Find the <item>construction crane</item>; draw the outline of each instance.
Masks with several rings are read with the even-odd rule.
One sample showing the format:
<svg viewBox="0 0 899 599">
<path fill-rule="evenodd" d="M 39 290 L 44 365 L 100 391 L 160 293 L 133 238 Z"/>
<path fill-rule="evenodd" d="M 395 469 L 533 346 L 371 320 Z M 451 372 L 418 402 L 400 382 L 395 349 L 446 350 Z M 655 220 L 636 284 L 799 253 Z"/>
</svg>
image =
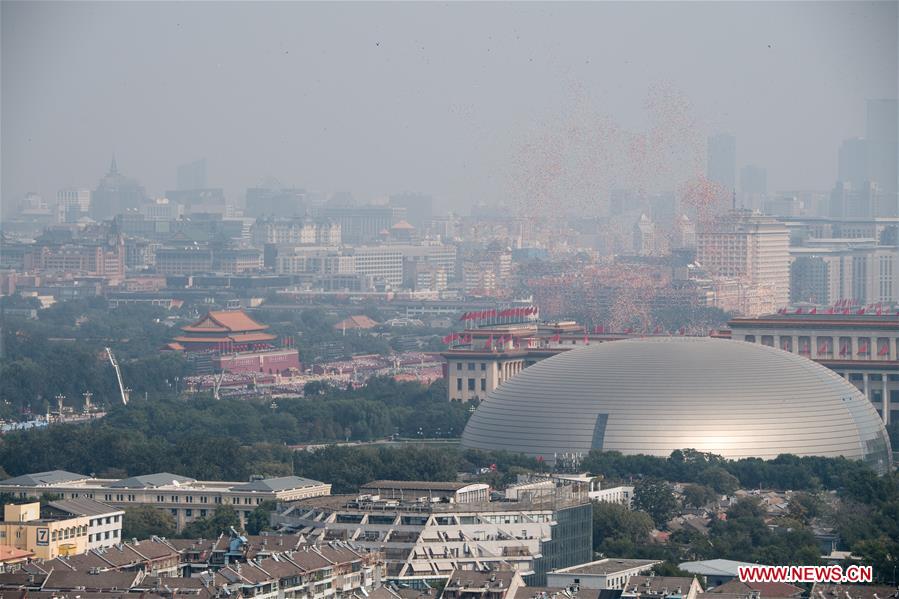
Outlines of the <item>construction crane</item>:
<svg viewBox="0 0 899 599">
<path fill-rule="evenodd" d="M 105 348 L 111 364 L 115 371 L 123 405 L 127 405 L 129 399 L 130 389 L 125 387 L 124 385 L 120 367 L 110 348 Z"/>
</svg>

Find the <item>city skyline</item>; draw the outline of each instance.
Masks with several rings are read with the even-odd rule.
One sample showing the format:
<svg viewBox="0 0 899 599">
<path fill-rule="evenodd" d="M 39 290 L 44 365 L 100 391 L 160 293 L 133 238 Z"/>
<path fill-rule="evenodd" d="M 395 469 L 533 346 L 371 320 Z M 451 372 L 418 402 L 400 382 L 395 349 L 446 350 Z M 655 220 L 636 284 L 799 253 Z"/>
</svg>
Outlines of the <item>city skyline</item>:
<svg viewBox="0 0 899 599">
<path fill-rule="evenodd" d="M 592 131 L 606 126 L 629 135 L 595 135 L 586 149 L 575 144 L 564 149 L 612 174 L 568 184 L 568 194 L 594 196 L 597 184 L 634 183 L 604 158 L 667 119 L 671 144 L 657 149 L 666 161 L 672 146 L 704 158 L 706 137 L 725 131 L 736 136 L 738 170 L 749 163 L 768 169 L 769 190 L 832 188 L 842 141 L 865 135 L 865 99 L 896 97 L 895 3 L 734 3 L 541 5 L 386 5 L 256 4 L 252 10 L 241 4 L 3 3 L 3 204 L 7 208 L 31 190 L 51 199 L 62 187 L 94 188 L 114 152 L 124 173 L 139 180 L 154 197 L 176 188 L 176 167 L 206 157 L 210 186 L 224 187 L 229 200 L 238 204 L 245 190 L 274 177 L 284 185 L 324 191 L 349 190 L 364 202 L 408 189 L 432 193 L 442 211 L 483 203 L 512 202 L 533 190 L 514 185 L 524 172 L 538 175 L 548 156 L 527 157 L 527 148 L 544 140 L 566 140 L 565 128 L 573 121 Z M 674 189 L 698 168 L 686 159 L 669 178 L 647 182 Z M 128 25 L 138 20 L 146 26 L 134 32 Z"/>
</svg>

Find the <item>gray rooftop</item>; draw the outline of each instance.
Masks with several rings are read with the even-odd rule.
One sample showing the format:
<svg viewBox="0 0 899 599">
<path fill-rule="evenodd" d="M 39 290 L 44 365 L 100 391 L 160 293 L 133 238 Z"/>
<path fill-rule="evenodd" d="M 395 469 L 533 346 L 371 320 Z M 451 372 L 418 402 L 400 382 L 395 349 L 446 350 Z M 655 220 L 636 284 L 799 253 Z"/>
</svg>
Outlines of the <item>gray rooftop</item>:
<svg viewBox="0 0 899 599">
<path fill-rule="evenodd" d="M 611 575 L 637 568 L 643 568 L 647 569 L 661 561 L 657 560 L 635 559 L 625 559 L 608 558 L 565 568 L 554 570 L 553 573 L 601 575 Z"/>
<path fill-rule="evenodd" d="M 17 477 L 7 479 L 1 482 L 2 485 L 27 487 L 46 486 L 84 480 L 90 477 L 62 470 L 49 471 L 22 475 Z"/>
<path fill-rule="evenodd" d="M 232 491 L 248 491 L 275 492 L 300 488 L 320 486 L 324 483 L 310 479 L 296 476 L 288 476 L 284 477 L 270 478 L 250 482 L 232 487 Z"/>
<path fill-rule="evenodd" d="M 715 575 L 732 576 L 737 577 L 739 566 L 752 566 L 757 564 L 724 559 L 713 559 L 679 563 L 678 568 L 689 573 L 708 576 L 710 575 L 715 576 Z"/>
<path fill-rule="evenodd" d="M 68 513 L 81 516 L 94 516 L 122 512 L 122 510 L 89 498 L 77 498 L 71 499 L 48 502 L 49 506 Z"/>
<path fill-rule="evenodd" d="M 140 489 L 182 485 L 196 482 L 195 479 L 165 472 L 161 473 L 136 476 L 117 481 L 109 485 L 110 488 L 131 488 Z"/>
</svg>

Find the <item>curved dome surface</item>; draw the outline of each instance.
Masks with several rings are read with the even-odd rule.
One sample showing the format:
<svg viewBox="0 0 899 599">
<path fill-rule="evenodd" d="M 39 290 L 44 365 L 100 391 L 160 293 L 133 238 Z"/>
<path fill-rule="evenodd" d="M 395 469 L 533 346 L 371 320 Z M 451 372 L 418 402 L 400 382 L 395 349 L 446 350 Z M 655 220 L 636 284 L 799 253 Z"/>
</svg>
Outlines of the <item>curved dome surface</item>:
<svg viewBox="0 0 899 599">
<path fill-rule="evenodd" d="M 462 437 L 462 447 L 523 453 L 552 460 L 564 454 L 583 454 L 594 448 L 626 453 L 668 456 L 675 449 L 691 448 L 735 459 L 751 457 L 770 459 L 785 453 L 806 456 L 844 457 L 864 460 L 881 472 L 890 468 L 891 452 L 885 427 L 872 404 L 850 383 L 832 371 L 808 359 L 773 348 L 740 341 L 705 338 L 653 338 L 610 342 L 565 352 L 532 365 L 491 392 L 469 420 Z"/>
</svg>

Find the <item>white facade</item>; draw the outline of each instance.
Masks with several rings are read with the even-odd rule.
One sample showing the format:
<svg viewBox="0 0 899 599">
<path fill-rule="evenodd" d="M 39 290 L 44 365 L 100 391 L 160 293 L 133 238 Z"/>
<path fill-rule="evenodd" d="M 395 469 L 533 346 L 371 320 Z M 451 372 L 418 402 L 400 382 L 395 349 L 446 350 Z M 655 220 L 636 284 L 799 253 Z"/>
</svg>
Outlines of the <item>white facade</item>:
<svg viewBox="0 0 899 599">
<path fill-rule="evenodd" d="M 576 586 L 587 589 L 623 589 L 629 578 L 649 571 L 655 565 L 662 562 L 657 560 L 647 560 L 606 558 L 597 561 L 552 571 L 547 574 L 547 587 L 567 587 Z"/>
<path fill-rule="evenodd" d="M 775 219 L 743 210 L 730 212 L 704 227 L 697 237 L 697 261 L 715 276 L 739 279 L 749 286 L 763 290 L 775 305 L 784 306 L 789 302 L 790 276 L 789 234 L 785 225 Z M 743 312 L 748 315 L 759 315 L 750 305 Z"/>
</svg>

